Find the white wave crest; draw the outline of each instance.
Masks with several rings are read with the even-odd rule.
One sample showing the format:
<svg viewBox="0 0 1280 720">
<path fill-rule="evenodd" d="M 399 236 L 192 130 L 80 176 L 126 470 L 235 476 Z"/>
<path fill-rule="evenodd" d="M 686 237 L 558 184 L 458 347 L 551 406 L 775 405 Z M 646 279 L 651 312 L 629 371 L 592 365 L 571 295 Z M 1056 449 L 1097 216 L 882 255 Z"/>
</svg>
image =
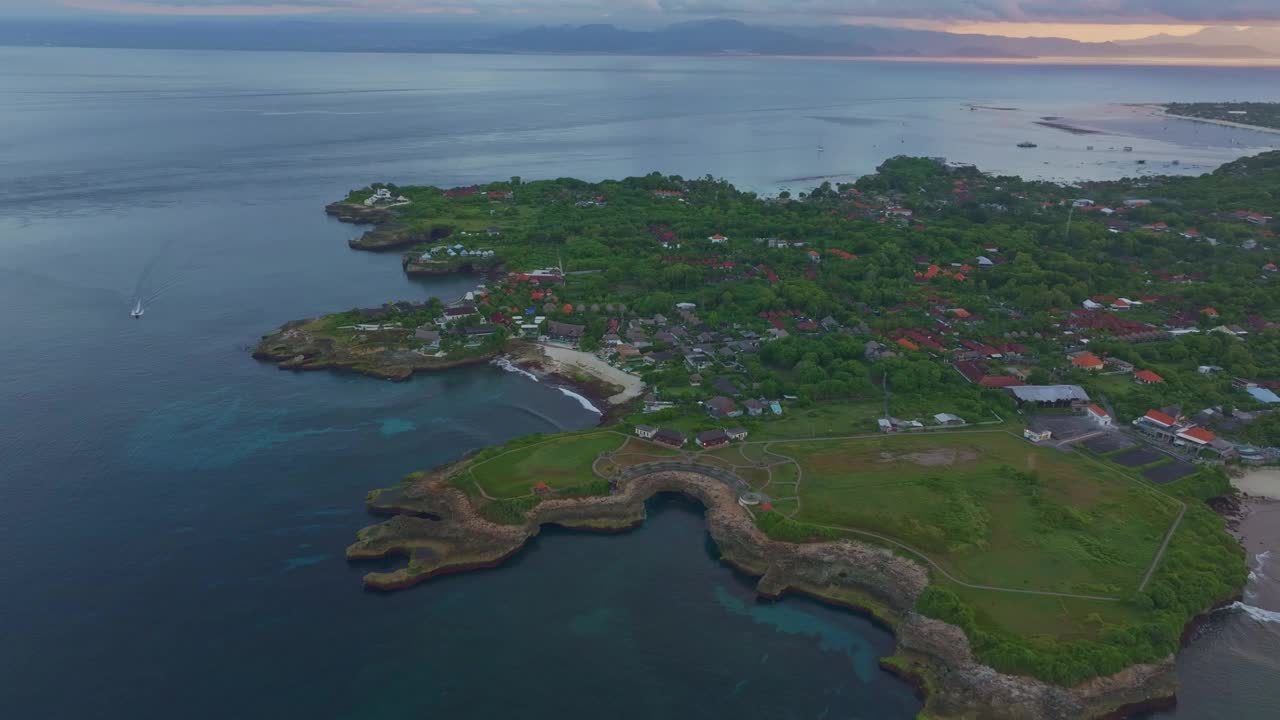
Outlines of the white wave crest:
<svg viewBox="0 0 1280 720">
<path fill-rule="evenodd" d="M 520 374 L 535 382 L 539 382 L 539 378 L 532 373 L 516 366 L 504 357 L 498 357 L 491 361 L 491 363 L 505 371 Z"/>
<path fill-rule="evenodd" d="M 560 387 L 555 388 L 565 395 L 577 400 L 581 404 L 583 408 L 592 412 L 598 415 L 602 414 L 600 410 L 593 405 L 587 398 L 566 388 Z"/>
<path fill-rule="evenodd" d="M 1253 619 L 1259 622 L 1280 623 L 1280 612 L 1260 608 L 1237 601 L 1230 606 L 1230 609 L 1243 611 Z"/>
</svg>

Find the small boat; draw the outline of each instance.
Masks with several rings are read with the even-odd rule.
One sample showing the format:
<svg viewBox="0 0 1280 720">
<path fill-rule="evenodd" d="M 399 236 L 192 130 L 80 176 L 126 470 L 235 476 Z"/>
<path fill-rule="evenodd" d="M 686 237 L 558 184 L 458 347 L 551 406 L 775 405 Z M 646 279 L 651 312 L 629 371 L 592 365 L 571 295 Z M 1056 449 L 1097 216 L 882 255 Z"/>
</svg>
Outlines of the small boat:
<svg viewBox="0 0 1280 720">
<path fill-rule="evenodd" d="M 139 318 L 145 313 L 140 300 L 139 300 L 131 311 L 130 316 L 135 319 Z"/>
<path fill-rule="evenodd" d="M 1124 146 L 1123 149 L 1124 152 L 1131 152 L 1133 151 L 1133 147 L 1131 146 Z"/>
<path fill-rule="evenodd" d="M 1039 146 L 1032 142 L 1024 141 L 1017 144 L 1017 147 L 1022 148 L 1035 148 Z"/>
</svg>

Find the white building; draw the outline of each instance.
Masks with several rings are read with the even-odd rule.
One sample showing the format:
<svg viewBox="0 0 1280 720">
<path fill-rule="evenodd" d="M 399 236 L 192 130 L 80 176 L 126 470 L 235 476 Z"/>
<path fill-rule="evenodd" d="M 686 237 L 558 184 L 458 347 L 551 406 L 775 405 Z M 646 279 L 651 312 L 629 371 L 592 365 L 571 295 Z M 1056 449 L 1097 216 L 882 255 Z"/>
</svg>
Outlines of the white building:
<svg viewBox="0 0 1280 720">
<path fill-rule="evenodd" d="M 1093 422 L 1101 427 L 1111 427 L 1113 421 L 1111 416 L 1106 411 L 1096 404 L 1090 404 L 1086 411 L 1086 416 Z"/>
</svg>

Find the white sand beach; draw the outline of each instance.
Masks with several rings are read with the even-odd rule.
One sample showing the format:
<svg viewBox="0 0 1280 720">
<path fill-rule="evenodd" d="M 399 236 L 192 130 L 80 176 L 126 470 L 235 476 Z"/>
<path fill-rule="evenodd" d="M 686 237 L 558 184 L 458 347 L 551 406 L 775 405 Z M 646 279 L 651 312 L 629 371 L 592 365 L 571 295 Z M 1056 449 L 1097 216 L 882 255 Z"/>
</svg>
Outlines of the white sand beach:
<svg viewBox="0 0 1280 720">
<path fill-rule="evenodd" d="M 620 392 L 606 399 L 612 405 L 619 405 L 639 396 L 643 390 L 643 381 L 638 376 L 632 375 L 612 366 L 590 353 L 553 345 L 545 344 L 540 345 L 548 360 L 562 365 L 576 368 L 604 381 L 625 388 Z"/>
</svg>

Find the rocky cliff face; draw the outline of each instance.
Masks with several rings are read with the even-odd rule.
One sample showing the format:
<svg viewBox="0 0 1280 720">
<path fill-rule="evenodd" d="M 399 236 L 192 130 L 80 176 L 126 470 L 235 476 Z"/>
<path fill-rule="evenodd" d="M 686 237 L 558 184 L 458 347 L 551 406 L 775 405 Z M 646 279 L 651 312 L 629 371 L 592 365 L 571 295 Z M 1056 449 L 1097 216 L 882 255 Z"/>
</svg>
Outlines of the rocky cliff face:
<svg viewBox="0 0 1280 720">
<path fill-rule="evenodd" d="M 1064 720 L 1078 718 L 1117 718 L 1169 704 L 1177 685 L 1172 658 L 1158 664 L 1135 666 L 1113 676 L 1095 679 L 1074 688 L 1057 687 L 1031 678 L 1003 674 L 974 660 L 967 637 L 960 628 L 913 612 L 914 603 L 929 581 L 925 568 L 881 548 L 851 541 L 797 545 L 772 541 L 760 531 L 730 488 L 714 478 L 687 472 L 658 472 L 629 480 L 613 496 L 545 500 L 527 513 L 528 522 L 518 526 L 495 525 L 480 518 L 464 493 L 446 484 L 445 471 L 424 475 L 406 487 L 371 495 L 370 508 L 381 513 L 404 513 L 363 531 L 347 552 L 350 559 L 378 558 L 394 554 L 410 557 L 407 567 L 393 572 L 375 572 L 365 575 L 366 586 L 386 590 L 405 588 L 440 574 L 496 565 L 514 553 L 545 524 L 610 531 L 634 527 L 645 520 L 644 502 L 657 493 L 678 492 L 704 504 L 708 529 L 724 561 L 760 579 L 757 588 L 762 597 L 773 599 L 791 590 L 862 608 L 893 628 L 898 638 L 898 655 L 885 668 L 914 681 L 926 695 L 925 713 L 931 717 L 983 720 Z"/>
</svg>

